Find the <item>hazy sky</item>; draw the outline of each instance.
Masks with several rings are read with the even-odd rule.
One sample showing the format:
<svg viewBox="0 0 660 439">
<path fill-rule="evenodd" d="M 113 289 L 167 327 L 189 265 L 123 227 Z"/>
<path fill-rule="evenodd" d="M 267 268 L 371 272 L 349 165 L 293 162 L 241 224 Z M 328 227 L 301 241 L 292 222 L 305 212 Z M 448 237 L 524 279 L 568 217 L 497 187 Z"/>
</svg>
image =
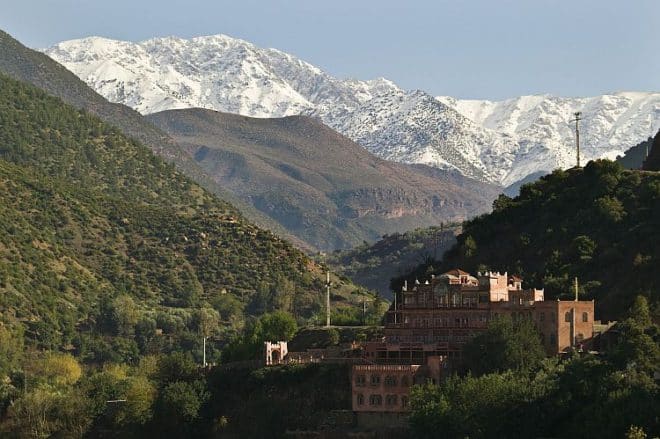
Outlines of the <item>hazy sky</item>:
<svg viewBox="0 0 660 439">
<path fill-rule="evenodd" d="M 620 90 L 660 91 L 660 0 L 453 0 L 398 0 L 292 0 L 288 1 L 224 0 L 0 0 L 0 27 L 31 47 L 45 47 L 62 40 L 94 35 L 137 41 L 152 37 L 173 35 L 184 37 L 222 33 L 247 40 L 259 46 L 276 48 L 293 54 L 337 76 L 367 79 L 383 76 L 408 89 L 423 89 L 434 94 L 468 98 L 500 99 L 524 94 L 549 93 L 570 96 L 585 96 Z"/>
</svg>

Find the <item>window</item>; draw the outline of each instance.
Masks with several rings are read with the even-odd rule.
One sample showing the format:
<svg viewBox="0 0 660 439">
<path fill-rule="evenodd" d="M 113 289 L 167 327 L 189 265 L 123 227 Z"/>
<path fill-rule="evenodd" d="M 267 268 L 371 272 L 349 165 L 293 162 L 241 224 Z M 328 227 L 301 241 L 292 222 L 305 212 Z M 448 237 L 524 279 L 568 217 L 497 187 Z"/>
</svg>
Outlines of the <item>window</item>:
<svg viewBox="0 0 660 439">
<path fill-rule="evenodd" d="M 364 395 L 360 393 L 357 396 L 357 405 L 364 405 Z"/>
<path fill-rule="evenodd" d="M 571 322 L 572 320 L 571 316 L 571 312 L 566 312 L 565 315 L 565 322 Z"/>
<path fill-rule="evenodd" d="M 379 375 L 371 375 L 371 384 L 374 385 L 379 385 L 381 379 Z"/>
<path fill-rule="evenodd" d="M 398 400 L 397 395 L 387 395 L 385 400 L 386 404 L 386 405 L 391 406 L 397 405 Z"/>
<path fill-rule="evenodd" d="M 546 320 L 545 319 L 545 314 L 544 312 L 540 312 L 539 316 L 539 320 L 542 321 Z"/>
<path fill-rule="evenodd" d="M 582 315 L 582 321 L 584 322 L 588 322 L 589 320 L 589 316 L 587 312 L 583 312 Z"/>
<path fill-rule="evenodd" d="M 382 405 L 382 396 L 380 395 L 370 395 L 369 401 L 370 405 L 374 406 L 378 406 Z"/>
<path fill-rule="evenodd" d="M 387 377 L 386 375 L 384 382 L 385 386 L 392 387 L 396 386 L 397 384 L 397 380 L 395 376 L 388 375 Z"/>
<path fill-rule="evenodd" d="M 355 380 L 356 386 L 364 386 L 366 382 L 366 378 L 365 375 L 357 375 Z"/>
<path fill-rule="evenodd" d="M 406 376 L 402 376 L 404 377 L 401 377 L 400 383 L 402 387 L 408 387 L 409 385 L 409 378 Z"/>
<path fill-rule="evenodd" d="M 402 396 L 401 399 L 401 406 L 405 408 L 406 407 L 408 406 L 408 397 L 406 396 Z"/>
</svg>

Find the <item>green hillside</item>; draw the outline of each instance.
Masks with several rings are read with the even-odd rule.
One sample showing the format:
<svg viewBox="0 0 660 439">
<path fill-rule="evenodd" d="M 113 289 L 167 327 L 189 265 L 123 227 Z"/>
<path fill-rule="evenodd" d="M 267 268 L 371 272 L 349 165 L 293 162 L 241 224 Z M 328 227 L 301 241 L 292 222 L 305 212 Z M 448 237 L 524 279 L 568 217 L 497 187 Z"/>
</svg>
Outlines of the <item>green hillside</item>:
<svg viewBox="0 0 660 439">
<path fill-rule="evenodd" d="M 323 284 L 321 268 L 286 242 L 246 222 L 231 206 L 221 201 L 175 171 L 174 167 L 153 155 L 150 150 L 90 114 L 77 110 L 33 87 L 0 75 L 0 317 L 5 324 L 25 326 L 27 339 L 45 348 L 73 349 L 97 359 L 106 343 L 124 343 L 127 357 L 136 356 L 136 342 L 142 353 L 184 343 L 194 347 L 204 318 L 225 322 L 212 330 L 215 336 L 242 324 L 245 315 L 256 315 L 276 308 L 290 311 L 301 319 L 310 318 L 321 309 Z M 336 306 L 350 306 L 352 285 L 336 282 L 335 293 L 347 299 Z M 167 338 L 154 336 L 161 333 L 171 335 Z M 119 351 L 112 344 L 111 353 Z"/>
<path fill-rule="evenodd" d="M 618 319 L 631 304 L 636 295 L 645 295 L 655 307 L 660 303 L 660 172 L 624 171 L 620 165 L 606 160 L 589 162 L 583 169 L 556 171 L 534 183 L 522 187 L 520 196 L 512 199 L 502 195 L 494 204 L 494 212 L 466 222 L 456 245 L 445 254 L 442 262 L 419 267 L 408 279 L 456 267 L 475 272 L 490 269 L 523 275 L 527 286 L 545 288 L 546 299 L 572 297 L 572 283 L 575 276 L 579 278 L 581 299 L 595 299 L 598 317 L 602 319 Z M 403 277 L 395 285 L 400 287 Z"/>
<path fill-rule="evenodd" d="M 455 236 L 460 232 L 460 225 L 452 224 L 445 226 L 437 226 L 418 229 L 401 234 L 397 233 L 386 235 L 373 244 L 365 243 L 350 250 L 334 252 L 327 257 L 328 264 L 357 283 L 378 292 L 381 296 L 390 298 L 391 294 L 390 283 L 391 279 L 408 273 L 417 266 L 426 262 L 430 259 L 437 259 L 456 242 Z"/>
<path fill-rule="evenodd" d="M 660 171 L 660 132 L 658 132 L 654 138 L 649 148 L 649 154 L 646 158 L 643 164 L 643 169 L 651 171 Z"/>
<path fill-rule="evenodd" d="M 615 161 L 620 164 L 625 169 L 634 169 L 638 170 L 642 168 L 643 163 L 652 146 L 653 138 L 648 138 L 648 139 L 626 150 L 623 156 L 618 156 Z"/>
<path fill-rule="evenodd" d="M 105 122 L 118 128 L 129 137 L 135 138 L 148 147 L 156 154 L 172 164 L 181 172 L 212 193 L 229 202 L 253 223 L 274 233 L 288 240 L 300 248 L 312 250 L 309 245 L 288 232 L 276 222 L 214 182 L 170 136 L 156 127 L 139 113 L 124 105 L 111 103 L 88 86 L 74 74 L 45 54 L 26 47 L 6 33 L 0 30 L 0 71 L 15 79 L 29 83 L 53 96 L 60 98 L 66 103 L 95 115 Z"/>
</svg>

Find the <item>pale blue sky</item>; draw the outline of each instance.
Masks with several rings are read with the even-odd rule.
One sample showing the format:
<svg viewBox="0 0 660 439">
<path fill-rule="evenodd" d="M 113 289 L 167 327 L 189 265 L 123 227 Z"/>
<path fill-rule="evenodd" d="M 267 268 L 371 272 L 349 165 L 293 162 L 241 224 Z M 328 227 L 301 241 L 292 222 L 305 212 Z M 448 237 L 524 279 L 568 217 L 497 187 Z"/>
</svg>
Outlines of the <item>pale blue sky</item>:
<svg viewBox="0 0 660 439">
<path fill-rule="evenodd" d="M 184 37 L 222 33 L 248 40 L 260 46 L 274 47 L 293 54 L 337 76 L 363 79 L 384 76 L 409 89 L 422 89 L 432 93 L 467 98 L 500 99 L 524 94 L 549 93 L 570 96 L 592 95 L 621 90 L 660 91 L 660 0 L 457 0 L 453 1 L 327 0 L 254 1 L 186 0 L 0 0 L 0 27 L 31 47 L 44 47 L 63 40 L 93 35 L 137 41 L 156 36 L 174 35 Z"/>
</svg>

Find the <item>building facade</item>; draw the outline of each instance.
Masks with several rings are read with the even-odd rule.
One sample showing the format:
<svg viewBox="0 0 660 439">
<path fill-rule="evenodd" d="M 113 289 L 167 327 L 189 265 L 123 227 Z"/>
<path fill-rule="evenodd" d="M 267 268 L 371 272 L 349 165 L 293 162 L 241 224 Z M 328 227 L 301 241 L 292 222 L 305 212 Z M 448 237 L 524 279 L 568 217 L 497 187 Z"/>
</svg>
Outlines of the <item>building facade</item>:
<svg viewBox="0 0 660 439">
<path fill-rule="evenodd" d="M 585 342 L 593 337 L 594 315 L 594 301 L 544 301 L 544 290 L 534 289 L 524 289 L 520 278 L 496 272 L 479 273 L 475 276 L 460 270 L 452 270 L 440 276 L 435 276 L 423 283 L 416 282 L 412 288 L 405 286 L 397 295 L 385 318 L 384 340 L 376 357 L 381 359 L 412 358 L 422 359 L 432 354 L 447 357 L 450 361 L 460 357 L 462 347 L 470 338 L 486 329 L 491 320 L 500 316 L 507 316 L 514 320 L 529 319 L 538 328 L 547 355 L 556 355 L 573 348 L 579 349 Z M 418 351 L 406 357 L 407 350 Z M 420 351 L 428 354 L 419 355 Z"/>
<path fill-rule="evenodd" d="M 352 388 L 353 410 L 357 412 L 384 412 L 400 413 L 408 410 L 409 383 L 430 381 L 437 382 L 454 367 L 460 364 L 463 346 L 470 338 L 486 330 L 491 320 L 505 316 L 515 320 L 527 319 L 532 321 L 538 330 L 547 356 L 554 356 L 573 349 L 581 350 L 594 336 L 594 301 L 575 301 L 544 300 L 544 290 L 524 289 L 521 278 L 495 272 L 479 273 L 475 275 L 456 269 L 409 287 L 405 285 L 396 295 L 384 319 L 383 340 L 364 343 L 364 358 L 370 365 L 354 365 L 352 372 Z M 384 379 L 390 383 L 390 387 L 384 385 Z"/>
</svg>

